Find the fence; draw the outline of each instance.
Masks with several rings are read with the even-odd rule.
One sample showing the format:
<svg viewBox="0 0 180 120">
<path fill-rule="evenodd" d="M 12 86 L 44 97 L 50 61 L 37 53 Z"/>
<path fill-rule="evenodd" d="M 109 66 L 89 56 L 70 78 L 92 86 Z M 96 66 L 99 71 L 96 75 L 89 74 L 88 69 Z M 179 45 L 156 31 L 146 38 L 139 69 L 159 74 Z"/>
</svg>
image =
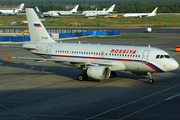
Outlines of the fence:
<svg viewBox="0 0 180 120">
<path fill-rule="evenodd" d="M 105 36 L 116 35 L 120 35 L 120 31 L 88 31 L 90 32 L 86 32 L 70 33 L 64 33 L 54 34 L 50 34 L 51 37 L 55 39 L 56 38 L 66 38 L 75 37 L 88 36 L 92 35 L 97 36 Z M 0 36 L 0 42 L 22 42 L 31 41 L 30 38 L 30 36 Z"/>
</svg>

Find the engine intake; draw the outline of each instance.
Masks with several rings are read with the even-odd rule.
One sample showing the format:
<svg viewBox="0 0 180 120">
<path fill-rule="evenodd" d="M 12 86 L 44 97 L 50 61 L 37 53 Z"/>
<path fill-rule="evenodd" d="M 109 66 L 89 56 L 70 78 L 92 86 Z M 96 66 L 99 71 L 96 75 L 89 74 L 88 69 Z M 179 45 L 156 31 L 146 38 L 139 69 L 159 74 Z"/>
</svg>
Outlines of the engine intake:
<svg viewBox="0 0 180 120">
<path fill-rule="evenodd" d="M 88 68 L 87 71 L 87 75 L 92 78 L 96 79 L 100 79 L 100 80 L 104 79 L 108 79 L 110 76 L 111 71 L 110 70 L 108 67 L 104 66 L 92 66 Z"/>
</svg>

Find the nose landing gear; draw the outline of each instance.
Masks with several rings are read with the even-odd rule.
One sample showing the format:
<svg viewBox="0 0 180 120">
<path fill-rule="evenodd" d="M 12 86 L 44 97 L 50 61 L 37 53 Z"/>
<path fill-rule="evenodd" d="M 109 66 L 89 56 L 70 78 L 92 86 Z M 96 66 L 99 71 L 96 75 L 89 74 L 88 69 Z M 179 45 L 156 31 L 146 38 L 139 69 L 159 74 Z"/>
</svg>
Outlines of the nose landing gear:
<svg viewBox="0 0 180 120">
<path fill-rule="evenodd" d="M 147 74 L 149 75 L 149 79 L 148 82 L 149 84 L 153 84 L 154 83 L 154 79 L 153 78 L 152 73 L 148 72 Z"/>
</svg>

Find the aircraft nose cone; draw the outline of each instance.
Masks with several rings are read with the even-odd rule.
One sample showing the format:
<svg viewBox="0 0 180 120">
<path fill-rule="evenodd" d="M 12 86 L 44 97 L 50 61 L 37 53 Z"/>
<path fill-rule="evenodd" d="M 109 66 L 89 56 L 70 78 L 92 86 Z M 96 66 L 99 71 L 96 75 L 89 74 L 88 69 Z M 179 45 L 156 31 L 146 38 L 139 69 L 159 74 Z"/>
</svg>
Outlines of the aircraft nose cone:
<svg viewBox="0 0 180 120">
<path fill-rule="evenodd" d="M 175 60 L 173 60 L 170 64 L 170 70 L 168 71 L 175 70 L 179 67 L 179 63 Z"/>
</svg>

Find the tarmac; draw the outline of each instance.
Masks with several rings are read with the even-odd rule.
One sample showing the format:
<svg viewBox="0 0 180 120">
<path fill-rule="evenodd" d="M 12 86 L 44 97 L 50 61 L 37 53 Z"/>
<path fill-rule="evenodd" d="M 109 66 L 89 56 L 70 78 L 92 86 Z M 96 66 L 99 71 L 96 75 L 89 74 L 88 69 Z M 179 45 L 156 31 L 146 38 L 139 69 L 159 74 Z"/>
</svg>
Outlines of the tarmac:
<svg viewBox="0 0 180 120">
<path fill-rule="evenodd" d="M 0 114 L 0 119 L 3 120 L 125 120 L 153 120 L 167 120 L 171 119 L 176 120 L 180 119 L 179 113 L 180 109 L 180 79 L 179 81 L 180 73 L 180 68 L 174 71 L 163 73 L 157 73 L 153 74 L 154 80 L 155 80 L 154 84 L 148 84 L 148 78 L 132 74 L 129 72 L 116 72 L 117 76 L 118 77 L 100 81 L 91 78 L 87 81 L 78 81 L 78 75 L 82 73 L 79 69 L 65 66 L 57 63 L 49 62 L 36 62 L 32 60 L 24 60 L 14 59 L 7 61 L 6 53 L 12 56 L 25 57 L 39 57 L 21 48 L 13 47 L 6 47 L 0 46 Z M 165 30 L 165 32 L 159 32 L 149 33 L 137 32 L 133 33 L 121 32 L 123 34 L 156 36 L 158 38 L 140 39 L 67 39 L 61 42 L 76 42 L 81 41 L 81 43 L 104 44 L 124 45 L 147 46 L 149 44 L 153 47 L 159 48 L 166 51 L 175 59 L 180 63 L 180 53 L 174 51 L 176 45 L 180 45 L 180 41 L 179 40 L 180 36 L 179 32 L 173 32 L 170 30 Z"/>
</svg>

